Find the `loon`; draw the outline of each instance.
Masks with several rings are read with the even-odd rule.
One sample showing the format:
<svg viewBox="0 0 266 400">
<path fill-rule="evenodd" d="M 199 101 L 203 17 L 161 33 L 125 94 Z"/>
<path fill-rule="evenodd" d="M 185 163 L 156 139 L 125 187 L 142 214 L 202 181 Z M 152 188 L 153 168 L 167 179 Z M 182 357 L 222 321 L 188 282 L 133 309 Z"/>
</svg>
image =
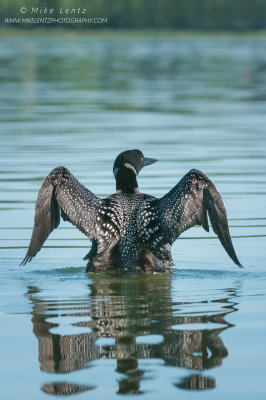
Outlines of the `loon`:
<svg viewBox="0 0 266 400">
<path fill-rule="evenodd" d="M 60 214 L 64 221 L 69 221 L 88 237 L 92 242 L 91 251 L 83 258 L 88 260 L 86 272 L 117 270 L 141 270 L 147 272 L 162 272 L 171 273 L 171 268 L 173 261 L 171 254 L 171 247 L 175 240 L 186 230 L 196 225 L 200 225 L 209 232 L 208 215 L 213 229 L 224 248 L 235 264 L 242 268 L 234 250 L 230 235 L 225 207 L 222 198 L 214 184 L 207 176 L 197 169 L 192 169 L 166 194 L 161 198 L 156 198 L 150 195 L 142 193 L 138 188 L 137 177 L 141 169 L 159 160 L 145 157 L 139 149 L 124 151 L 117 156 L 113 166 L 113 172 L 116 182 L 116 192 L 103 200 L 97 197 L 74 177 L 67 168 L 60 166 L 55 168 L 45 179 L 39 192 L 35 208 L 35 215 L 33 231 L 27 253 L 21 265 L 31 261 L 39 251 L 50 234 L 60 224 Z"/>
</svg>

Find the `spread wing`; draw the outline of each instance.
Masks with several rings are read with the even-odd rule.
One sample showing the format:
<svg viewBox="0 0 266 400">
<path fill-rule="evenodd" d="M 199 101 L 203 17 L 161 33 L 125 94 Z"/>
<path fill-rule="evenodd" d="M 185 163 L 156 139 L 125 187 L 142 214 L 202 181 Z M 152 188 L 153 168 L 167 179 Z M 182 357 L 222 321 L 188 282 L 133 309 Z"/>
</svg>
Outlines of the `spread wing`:
<svg viewBox="0 0 266 400">
<path fill-rule="evenodd" d="M 221 196 L 214 184 L 208 177 L 198 170 L 193 169 L 186 174 L 175 187 L 162 198 L 146 204 L 139 214 L 140 219 L 139 224 L 141 226 L 140 235 L 142 242 L 151 243 L 150 248 L 159 258 L 165 258 L 169 257 L 169 246 L 186 230 L 196 225 L 200 225 L 209 232 L 208 215 L 214 231 L 217 235 L 226 251 L 233 261 L 240 267 L 242 267 L 236 255 L 230 236 L 225 206 Z"/>
<path fill-rule="evenodd" d="M 64 221 L 69 221 L 88 237 L 97 239 L 98 247 L 99 253 L 106 246 L 114 245 L 117 241 L 119 234 L 117 227 L 113 224 L 108 231 L 105 227 L 108 223 L 108 219 L 106 211 L 106 200 L 102 200 L 97 197 L 80 183 L 65 167 L 57 167 L 47 176 L 39 192 L 35 208 L 35 215 L 33 231 L 29 247 L 26 256 L 20 265 L 24 265 L 35 257 L 52 231 L 57 228 L 60 222 L 60 213 Z M 106 229 L 101 230 L 102 226 Z"/>
</svg>

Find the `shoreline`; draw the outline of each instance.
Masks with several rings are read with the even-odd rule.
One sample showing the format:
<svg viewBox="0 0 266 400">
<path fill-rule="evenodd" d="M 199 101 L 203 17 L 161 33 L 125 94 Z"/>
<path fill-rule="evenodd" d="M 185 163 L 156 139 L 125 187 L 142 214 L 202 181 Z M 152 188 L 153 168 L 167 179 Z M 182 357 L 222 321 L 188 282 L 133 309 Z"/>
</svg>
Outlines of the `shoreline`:
<svg viewBox="0 0 266 400">
<path fill-rule="evenodd" d="M 193 37 L 197 36 L 204 37 L 211 37 L 215 38 L 222 37 L 266 37 L 266 30 L 250 31 L 207 31 L 189 30 L 185 31 L 181 30 L 141 30 L 107 29 L 91 29 L 85 30 L 58 28 L 32 28 L 34 29 L 16 28 L 0 28 L 0 37 L 17 36 L 53 36 L 86 37 L 153 37 Z"/>
</svg>

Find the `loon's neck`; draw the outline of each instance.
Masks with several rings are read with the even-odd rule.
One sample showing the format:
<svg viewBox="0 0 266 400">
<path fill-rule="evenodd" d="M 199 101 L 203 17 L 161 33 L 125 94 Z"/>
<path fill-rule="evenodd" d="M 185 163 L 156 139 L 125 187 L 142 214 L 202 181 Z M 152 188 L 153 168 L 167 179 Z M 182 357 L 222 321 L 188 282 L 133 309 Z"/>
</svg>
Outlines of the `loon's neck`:
<svg viewBox="0 0 266 400">
<path fill-rule="evenodd" d="M 121 166 L 116 176 L 116 190 L 119 191 L 126 193 L 136 193 L 137 191 L 138 186 L 137 179 L 136 175 L 134 171 L 124 166 Z"/>
</svg>

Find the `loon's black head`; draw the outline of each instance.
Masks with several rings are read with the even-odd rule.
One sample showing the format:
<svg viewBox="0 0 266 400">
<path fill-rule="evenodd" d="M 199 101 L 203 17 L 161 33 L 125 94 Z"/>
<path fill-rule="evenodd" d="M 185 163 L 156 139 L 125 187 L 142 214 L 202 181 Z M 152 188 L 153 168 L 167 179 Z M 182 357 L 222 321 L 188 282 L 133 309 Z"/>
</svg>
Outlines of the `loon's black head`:
<svg viewBox="0 0 266 400">
<path fill-rule="evenodd" d="M 138 187 L 137 180 L 136 178 L 142 168 L 146 166 L 150 165 L 154 163 L 159 160 L 152 158 L 146 158 L 140 150 L 135 149 L 133 150 L 128 150 L 123 152 L 118 155 L 114 163 L 113 170 L 114 175 L 116 180 L 116 189 L 121 190 L 125 192 L 131 192 Z"/>
</svg>

